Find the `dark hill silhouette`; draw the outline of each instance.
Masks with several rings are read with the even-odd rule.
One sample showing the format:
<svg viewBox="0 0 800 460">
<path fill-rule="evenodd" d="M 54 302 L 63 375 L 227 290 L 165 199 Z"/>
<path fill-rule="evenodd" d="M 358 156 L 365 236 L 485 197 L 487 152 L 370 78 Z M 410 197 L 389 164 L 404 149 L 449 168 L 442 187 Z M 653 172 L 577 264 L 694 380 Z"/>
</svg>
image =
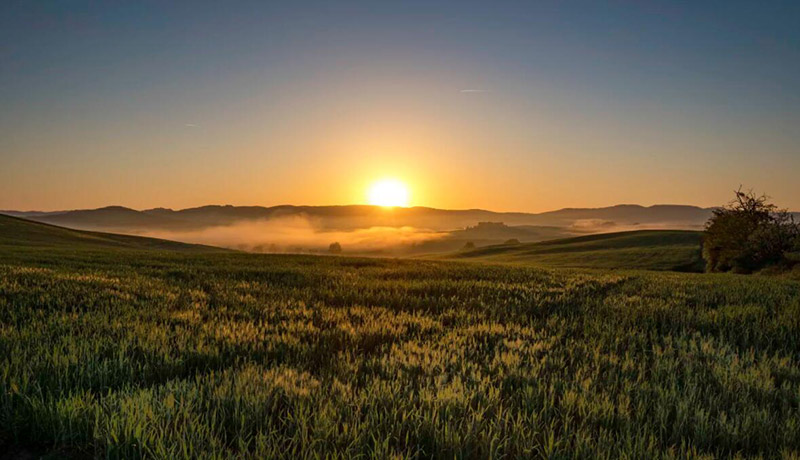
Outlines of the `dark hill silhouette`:
<svg viewBox="0 0 800 460">
<path fill-rule="evenodd" d="M 621 224 L 632 224 L 636 223 L 647 224 L 679 222 L 701 224 L 705 222 L 711 215 L 713 208 L 703 208 L 685 205 L 655 205 L 648 207 L 627 204 L 601 208 L 569 208 L 537 214 L 541 218 L 547 220 L 553 225 L 567 225 L 574 220 L 598 219 L 612 221 Z"/>
<path fill-rule="evenodd" d="M 613 230 L 612 226 L 623 227 L 631 226 L 700 229 L 711 214 L 712 209 L 680 205 L 658 205 L 647 207 L 636 205 L 621 205 L 602 208 L 570 208 L 540 213 L 496 212 L 478 209 L 460 210 L 449 210 L 424 207 L 391 208 L 363 205 L 329 206 L 299 206 L 285 205 L 269 207 L 253 206 L 226 206 L 210 205 L 179 210 L 160 208 L 139 211 L 119 206 L 111 206 L 97 209 L 54 212 L 30 212 L 4 211 L 5 213 L 40 221 L 81 229 L 104 229 L 130 231 L 159 229 L 176 230 L 230 225 L 241 221 L 283 218 L 301 218 L 311 220 L 317 228 L 347 230 L 380 226 L 407 226 L 445 231 L 473 226 L 482 221 L 503 223 L 510 226 L 526 225 L 567 227 L 579 225 L 587 232 Z"/>
<path fill-rule="evenodd" d="M 145 250 L 159 250 L 189 252 L 225 252 L 229 250 L 208 246 L 184 243 L 160 239 L 107 233 L 83 231 L 65 228 L 6 215 L 0 215 L 0 246 L 12 246 L 16 248 L 63 249 L 76 250 L 110 248 Z"/>
<path fill-rule="evenodd" d="M 23 213 L 16 213 L 20 217 L 61 226 L 79 229 L 88 229 L 131 230 L 149 228 L 162 228 L 182 225 L 183 223 L 166 216 L 157 216 L 120 206 L 110 206 L 91 210 L 75 210 L 56 213 L 36 214 L 31 215 Z"/>
</svg>

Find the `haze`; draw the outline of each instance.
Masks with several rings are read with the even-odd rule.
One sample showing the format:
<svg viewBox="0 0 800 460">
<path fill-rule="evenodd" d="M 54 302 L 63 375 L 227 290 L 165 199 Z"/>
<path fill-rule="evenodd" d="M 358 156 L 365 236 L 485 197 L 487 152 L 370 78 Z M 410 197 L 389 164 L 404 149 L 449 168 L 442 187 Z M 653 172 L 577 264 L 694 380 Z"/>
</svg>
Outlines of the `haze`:
<svg viewBox="0 0 800 460">
<path fill-rule="evenodd" d="M 178 209 L 212 203 L 242 205 L 367 203 L 370 186 L 385 177 L 402 181 L 410 190 L 409 204 L 454 209 L 478 208 L 535 212 L 564 207 L 672 203 L 713 206 L 725 203 L 739 183 L 768 193 L 782 206 L 800 210 L 800 35 L 798 2 L 713 2 L 647 5 L 637 2 L 338 2 L 334 3 L 258 2 L 166 2 L 107 3 L 6 1 L 0 7 L 0 209 L 80 209 L 116 204 L 141 209 L 164 206 Z"/>
</svg>

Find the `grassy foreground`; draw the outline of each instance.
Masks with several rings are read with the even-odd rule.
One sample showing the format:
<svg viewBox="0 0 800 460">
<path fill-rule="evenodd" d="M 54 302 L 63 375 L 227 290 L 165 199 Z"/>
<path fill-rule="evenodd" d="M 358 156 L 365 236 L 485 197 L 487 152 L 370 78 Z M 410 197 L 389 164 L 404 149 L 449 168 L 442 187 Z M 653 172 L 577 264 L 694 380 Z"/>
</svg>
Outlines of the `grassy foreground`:
<svg viewBox="0 0 800 460">
<path fill-rule="evenodd" d="M 81 249 L 0 244 L 0 449 L 66 456 L 184 458 L 269 457 L 541 457 L 630 458 L 742 456 L 797 457 L 800 447 L 800 283 L 791 280 L 725 275 L 549 269 L 428 261 L 153 251 L 101 247 Z"/>
</svg>

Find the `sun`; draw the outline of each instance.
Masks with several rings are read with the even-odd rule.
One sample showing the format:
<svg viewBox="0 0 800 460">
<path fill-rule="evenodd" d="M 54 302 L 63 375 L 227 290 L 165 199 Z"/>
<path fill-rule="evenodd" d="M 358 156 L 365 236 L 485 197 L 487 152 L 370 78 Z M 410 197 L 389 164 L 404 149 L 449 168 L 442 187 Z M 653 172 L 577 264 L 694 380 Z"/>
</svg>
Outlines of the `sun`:
<svg viewBox="0 0 800 460">
<path fill-rule="evenodd" d="M 394 179 L 383 179 L 372 184 L 368 192 L 368 200 L 370 204 L 379 206 L 390 207 L 406 207 L 409 203 L 409 194 L 407 186 L 401 181 Z"/>
</svg>

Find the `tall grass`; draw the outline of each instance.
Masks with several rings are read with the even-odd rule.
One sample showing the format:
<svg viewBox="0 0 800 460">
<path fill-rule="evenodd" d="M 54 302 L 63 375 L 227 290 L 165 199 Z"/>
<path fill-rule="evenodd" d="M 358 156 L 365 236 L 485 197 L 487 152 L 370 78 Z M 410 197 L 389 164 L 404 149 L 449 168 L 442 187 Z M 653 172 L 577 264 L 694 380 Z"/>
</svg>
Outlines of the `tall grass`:
<svg viewBox="0 0 800 460">
<path fill-rule="evenodd" d="M 3 447 L 23 446 L 31 452 L 115 458 L 271 458 L 364 457 L 581 458 L 797 457 L 800 447 L 800 283 L 789 279 L 667 273 L 555 270 L 444 262 L 230 254 L 183 254 L 119 250 L 43 251 L 6 246 L 0 250 L 0 437 Z"/>
</svg>

